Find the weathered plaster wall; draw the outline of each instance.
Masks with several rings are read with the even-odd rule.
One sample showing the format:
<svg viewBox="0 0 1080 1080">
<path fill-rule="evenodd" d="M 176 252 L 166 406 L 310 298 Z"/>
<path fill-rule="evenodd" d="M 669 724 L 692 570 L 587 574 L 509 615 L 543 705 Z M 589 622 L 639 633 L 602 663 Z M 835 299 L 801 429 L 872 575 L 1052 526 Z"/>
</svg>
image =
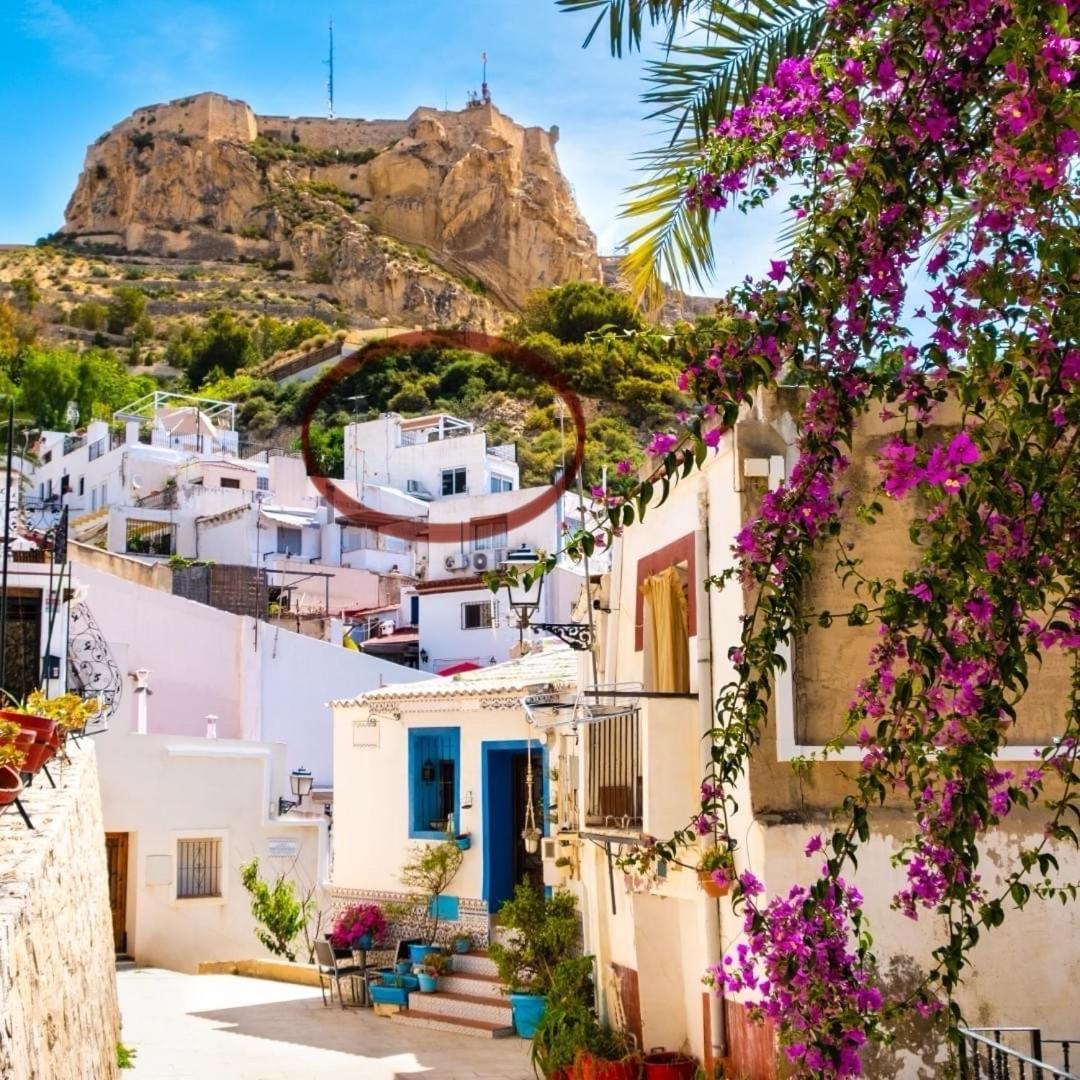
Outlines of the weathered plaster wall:
<svg viewBox="0 0 1080 1080">
<path fill-rule="evenodd" d="M 29 832 L 12 809 L 0 818 L 0 1073 L 6 1080 L 52 1080 L 57 1077 L 105 1080 L 116 1076 L 116 1046 L 120 1032 L 104 838 L 94 747 L 88 740 L 71 752 L 72 764 L 52 769 L 59 788 L 53 791 L 41 777 L 23 799 L 36 828 Z"/>
</svg>

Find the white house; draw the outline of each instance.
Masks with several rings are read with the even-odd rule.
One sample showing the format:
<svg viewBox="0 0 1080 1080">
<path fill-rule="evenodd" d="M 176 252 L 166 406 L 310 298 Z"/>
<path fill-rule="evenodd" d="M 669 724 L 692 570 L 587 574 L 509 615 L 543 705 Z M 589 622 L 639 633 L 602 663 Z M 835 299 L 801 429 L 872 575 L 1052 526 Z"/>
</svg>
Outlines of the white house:
<svg viewBox="0 0 1080 1080">
<path fill-rule="evenodd" d="M 577 685 L 580 654 L 550 640 L 521 658 L 463 674 L 391 686 L 331 701 L 334 731 L 335 855 L 331 892 L 336 902 L 361 898 L 383 901 L 403 898 L 399 873 L 413 845 L 446 840 L 447 826 L 470 841 L 460 871 L 442 902 L 441 915 L 487 941 L 490 918 L 521 880 L 542 883 L 541 853 L 527 851 L 522 835 L 526 827 L 528 776 L 531 764 L 535 825 L 545 833 L 552 761 L 549 744 L 527 720 L 521 701 L 525 694 L 566 690 Z"/>
</svg>

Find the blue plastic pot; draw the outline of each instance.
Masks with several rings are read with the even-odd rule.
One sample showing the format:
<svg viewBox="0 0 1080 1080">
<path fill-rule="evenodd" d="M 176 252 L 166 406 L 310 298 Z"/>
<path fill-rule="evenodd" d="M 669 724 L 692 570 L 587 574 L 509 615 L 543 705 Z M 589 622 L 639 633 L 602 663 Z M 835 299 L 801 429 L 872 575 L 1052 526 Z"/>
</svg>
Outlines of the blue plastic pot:
<svg viewBox="0 0 1080 1080">
<path fill-rule="evenodd" d="M 357 949 L 366 950 L 371 949 L 373 944 L 373 935 L 370 933 L 364 933 L 355 942 L 354 944 Z"/>
<path fill-rule="evenodd" d="M 471 947 L 471 939 L 467 938 L 460 938 L 453 941 L 453 951 L 458 954 L 467 954 Z"/>
<path fill-rule="evenodd" d="M 401 960 L 396 962 L 394 970 L 398 975 L 406 975 L 410 973 L 412 968 L 412 963 L 408 960 Z"/>
<path fill-rule="evenodd" d="M 376 1004 L 393 1004 L 407 1007 L 408 1003 L 409 990 L 404 987 L 391 986 L 376 984 L 372 984 L 369 989 L 371 1001 Z"/>
<path fill-rule="evenodd" d="M 439 951 L 438 946 L 418 944 L 411 944 L 408 946 L 411 964 L 415 965 L 422 964 L 427 956 Z"/>
<path fill-rule="evenodd" d="M 463 835 L 455 838 L 456 845 L 463 851 L 471 849 L 471 837 L 467 835 Z"/>
<path fill-rule="evenodd" d="M 419 984 L 419 989 L 421 993 L 434 993 L 437 987 L 437 977 L 423 973 L 419 973 L 417 977 Z"/>
<path fill-rule="evenodd" d="M 546 995 L 526 993 L 510 993 L 509 998 L 512 1011 L 513 1023 L 515 1030 L 519 1037 L 532 1039 L 546 1009 Z"/>
</svg>

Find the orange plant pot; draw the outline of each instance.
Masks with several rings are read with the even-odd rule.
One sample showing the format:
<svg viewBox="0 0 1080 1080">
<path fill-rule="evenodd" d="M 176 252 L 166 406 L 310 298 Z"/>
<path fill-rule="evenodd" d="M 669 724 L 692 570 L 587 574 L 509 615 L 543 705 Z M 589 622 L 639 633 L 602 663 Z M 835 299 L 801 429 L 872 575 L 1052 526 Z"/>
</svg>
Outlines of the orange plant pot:
<svg viewBox="0 0 1080 1080">
<path fill-rule="evenodd" d="M 582 1080 L 638 1080 L 641 1075 L 641 1057 L 637 1053 L 617 1061 L 609 1061 L 598 1058 L 586 1051 L 579 1051 L 574 1067 L 574 1075 Z"/>
<path fill-rule="evenodd" d="M 730 890 L 730 882 L 720 885 L 712 878 L 711 872 L 698 870 L 698 875 L 699 885 L 706 894 L 713 898 L 720 898 L 726 895 Z"/>
</svg>

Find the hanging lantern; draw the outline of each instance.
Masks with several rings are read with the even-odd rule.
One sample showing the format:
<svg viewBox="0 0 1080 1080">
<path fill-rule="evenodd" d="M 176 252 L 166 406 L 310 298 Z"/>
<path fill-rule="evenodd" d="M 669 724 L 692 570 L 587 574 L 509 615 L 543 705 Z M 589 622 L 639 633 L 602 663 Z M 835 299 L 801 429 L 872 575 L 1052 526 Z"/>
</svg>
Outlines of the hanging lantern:
<svg viewBox="0 0 1080 1080">
<path fill-rule="evenodd" d="M 435 767 L 431 759 L 426 759 L 421 766 L 421 780 L 426 783 L 431 782 L 435 779 Z"/>
</svg>

